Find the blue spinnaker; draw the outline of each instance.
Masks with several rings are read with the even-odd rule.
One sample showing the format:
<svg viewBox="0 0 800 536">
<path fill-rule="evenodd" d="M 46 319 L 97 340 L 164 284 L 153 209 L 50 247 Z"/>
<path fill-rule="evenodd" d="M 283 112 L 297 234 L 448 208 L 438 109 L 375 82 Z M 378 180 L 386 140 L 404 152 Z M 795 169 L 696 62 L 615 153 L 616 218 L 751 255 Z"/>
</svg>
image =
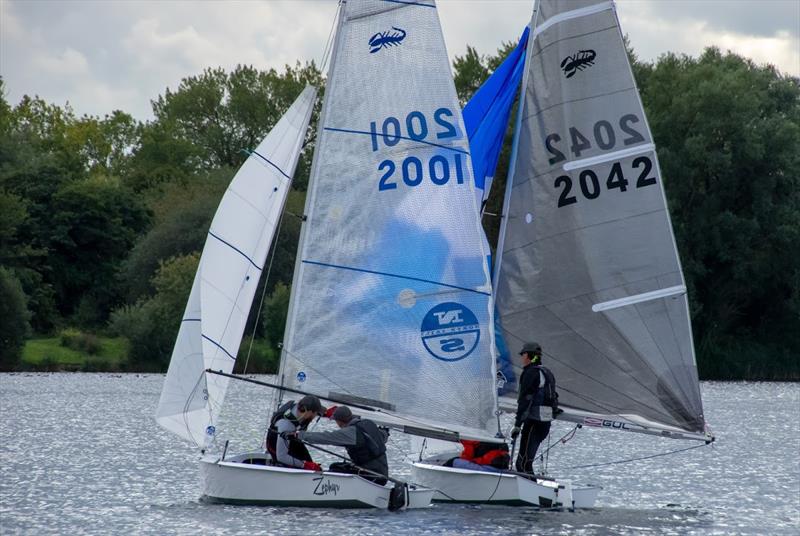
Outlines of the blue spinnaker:
<svg viewBox="0 0 800 536">
<path fill-rule="evenodd" d="M 527 26 L 521 36 L 517 46 L 486 81 L 480 87 L 464 108 L 463 115 L 465 126 L 469 140 L 476 192 L 482 206 L 488 196 L 501 149 L 511 110 L 522 77 L 525 60 L 529 30 Z"/>
<path fill-rule="evenodd" d="M 470 146 L 476 192 L 481 208 L 488 197 L 492 181 L 501 150 L 511 111 L 524 69 L 529 30 L 527 26 L 521 36 L 517 46 L 486 81 L 481 86 L 464 108 L 463 115 Z M 513 392 L 516 388 L 516 380 L 510 354 L 503 338 L 497 314 L 495 320 L 495 345 L 497 353 L 497 370 L 505 381 L 498 394 Z"/>
</svg>

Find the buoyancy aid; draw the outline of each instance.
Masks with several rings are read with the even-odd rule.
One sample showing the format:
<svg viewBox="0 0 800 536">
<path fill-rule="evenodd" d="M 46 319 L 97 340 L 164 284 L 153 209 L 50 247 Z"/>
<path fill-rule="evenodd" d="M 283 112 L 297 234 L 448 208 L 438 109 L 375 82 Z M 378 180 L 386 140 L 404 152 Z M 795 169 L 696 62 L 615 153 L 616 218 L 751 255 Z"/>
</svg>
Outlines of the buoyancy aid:
<svg viewBox="0 0 800 536">
<path fill-rule="evenodd" d="M 502 442 L 497 444 L 472 440 L 460 440 L 464 448 L 459 458 L 467 460 L 480 465 L 489 465 L 497 468 L 506 469 L 509 467 L 510 459 L 508 446 Z"/>
<path fill-rule="evenodd" d="M 285 419 L 292 423 L 298 431 L 306 428 L 294 414 L 293 410 L 296 404 L 296 401 L 288 401 L 279 407 L 273 414 L 271 418 L 267 434 L 266 443 L 267 451 L 271 456 L 274 464 L 279 464 L 277 457 L 277 443 L 278 437 L 277 424 L 281 419 Z M 307 460 L 311 460 L 307 449 L 300 441 L 290 438 L 288 447 L 289 455 L 297 459 Z"/>
<path fill-rule="evenodd" d="M 356 445 L 346 447 L 349 458 L 357 465 L 364 466 L 373 462 L 385 455 L 386 450 L 385 441 L 385 437 L 375 423 L 369 420 L 358 419 L 352 425 L 357 431 L 357 436 Z"/>
<path fill-rule="evenodd" d="M 545 376 L 545 383 L 543 387 L 539 388 L 534 400 L 537 405 L 548 406 L 552 408 L 555 411 L 558 405 L 558 395 L 556 389 L 556 381 L 554 375 L 548 368 L 541 365 L 534 366 Z"/>
</svg>

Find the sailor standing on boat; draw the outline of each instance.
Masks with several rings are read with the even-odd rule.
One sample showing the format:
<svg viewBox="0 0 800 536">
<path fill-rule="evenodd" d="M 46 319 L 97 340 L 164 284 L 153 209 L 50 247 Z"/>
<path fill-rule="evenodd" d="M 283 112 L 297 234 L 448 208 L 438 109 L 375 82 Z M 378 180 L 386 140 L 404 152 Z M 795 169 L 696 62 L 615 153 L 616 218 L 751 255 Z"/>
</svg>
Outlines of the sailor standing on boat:
<svg viewBox="0 0 800 536">
<path fill-rule="evenodd" d="M 311 443 L 340 446 L 344 446 L 352 463 L 340 462 L 331 464 L 329 470 L 333 472 L 355 474 L 383 486 L 388 479 L 364 472 L 358 468 L 363 468 L 388 478 L 388 461 L 386 455 L 386 442 L 388 438 L 388 434 L 382 430 L 372 421 L 352 414 L 351 410 L 345 406 L 329 408 L 325 416 L 334 419 L 340 430 L 325 432 L 298 432 L 297 437 L 302 440 Z"/>
<path fill-rule="evenodd" d="M 557 407 L 556 381 L 552 372 L 541 364 L 542 354 L 542 347 L 537 342 L 529 342 L 524 344 L 520 352 L 523 362 L 523 371 L 520 377 L 519 386 L 518 405 L 514 427 L 512 431 L 512 438 L 516 438 L 520 433 L 520 426 L 522 426 L 519 454 L 516 461 L 516 470 L 520 472 L 533 473 L 533 463 L 539 446 L 549 433 L 552 419 Z"/>
<path fill-rule="evenodd" d="M 307 395 L 297 402 L 289 401 L 279 407 L 272 417 L 266 439 L 267 452 L 271 455 L 274 464 L 279 466 L 299 468 L 317 471 L 321 471 L 322 467 L 313 461 L 311 456 L 304 444 L 291 436 L 295 432 L 305 430 L 312 420 L 326 411 L 317 397 L 312 395 Z"/>
</svg>

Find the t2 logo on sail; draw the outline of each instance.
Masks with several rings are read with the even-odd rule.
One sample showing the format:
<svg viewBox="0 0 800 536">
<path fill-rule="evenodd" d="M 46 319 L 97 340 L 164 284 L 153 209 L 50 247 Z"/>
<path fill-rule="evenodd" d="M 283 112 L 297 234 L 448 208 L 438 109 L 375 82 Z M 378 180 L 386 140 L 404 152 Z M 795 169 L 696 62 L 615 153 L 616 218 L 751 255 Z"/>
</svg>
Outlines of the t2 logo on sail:
<svg viewBox="0 0 800 536">
<path fill-rule="evenodd" d="M 430 309 L 422 321 L 421 330 L 422 342 L 428 352 L 437 359 L 445 361 L 456 361 L 467 357 L 477 346 L 480 336 L 480 325 L 474 313 L 464 305 L 453 302 L 445 302 Z"/>
</svg>

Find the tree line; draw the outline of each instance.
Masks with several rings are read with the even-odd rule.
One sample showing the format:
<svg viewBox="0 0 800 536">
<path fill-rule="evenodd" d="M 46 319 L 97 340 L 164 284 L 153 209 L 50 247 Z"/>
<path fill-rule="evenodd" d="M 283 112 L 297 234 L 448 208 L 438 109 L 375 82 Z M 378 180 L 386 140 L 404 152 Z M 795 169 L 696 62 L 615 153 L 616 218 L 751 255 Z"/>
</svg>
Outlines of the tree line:
<svg viewBox="0 0 800 536">
<path fill-rule="evenodd" d="M 153 120 L 142 122 L 119 110 L 103 117 L 77 116 L 68 105 L 58 106 L 27 95 L 15 106 L 7 102 L 0 77 L 0 370 L 16 368 L 26 339 L 69 330 L 127 338 L 130 342 L 129 370 L 165 371 L 210 223 L 219 200 L 236 170 L 308 83 L 324 89 L 324 77 L 314 63 L 296 64 L 279 71 L 240 66 L 231 71 L 208 69 L 152 100 Z M 700 376 L 707 379 L 800 379 L 800 150 L 800 82 L 795 78 L 711 47 L 698 58 L 668 53 L 654 62 L 641 62 L 630 52 L 634 72 L 657 147 L 675 233 L 688 286 Z M 253 307 L 237 365 L 255 373 L 274 370 L 283 331 L 311 159 L 320 99 L 292 185 L 268 281 L 261 280 L 255 304 L 264 296 L 263 307 Z M 515 45 L 507 42 L 495 54 L 481 55 L 472 46 L 454 61 L 454 79 L 462 106 Z M 509 159 L 510 127 L 486 213 L 500 213 Z M 499 220 L 487 215 L 483 222 L 492 244 L 496 242 Z"/>
</svg>

